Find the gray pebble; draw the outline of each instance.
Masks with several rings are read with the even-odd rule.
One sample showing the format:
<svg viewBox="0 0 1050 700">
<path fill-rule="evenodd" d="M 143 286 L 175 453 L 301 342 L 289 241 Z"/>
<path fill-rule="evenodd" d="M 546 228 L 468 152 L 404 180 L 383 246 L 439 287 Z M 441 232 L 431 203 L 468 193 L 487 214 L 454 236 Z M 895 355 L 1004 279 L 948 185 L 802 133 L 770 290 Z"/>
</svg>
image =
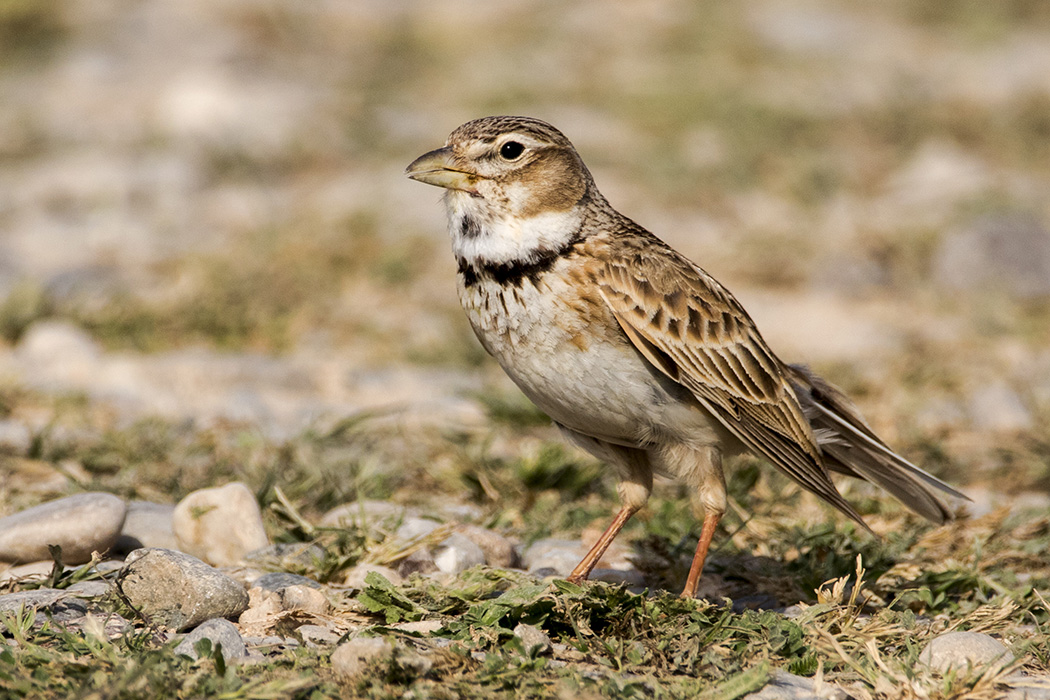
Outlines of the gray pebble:
<svg viewBox="0 0 1050 700">
<path fill-rule="evenodd" d="M 40 580 L 49 576 L 54 567 L 54 561 L 39 561 L 13 566 L 0 573 L 0 583 L 11 580 L 27 581 L 32 580 Z"/>
<path fill-rule="evenodd" d="M 312 543 L 277 543 L 247 553 L 244 558 L 246 562 L 268 568 L 282 569 L 316 567 L 323 562 L 326 553 L 322 547 Z"/>
<path fill-rule="evenodd" d="M 434 519 L 418 517 L 410 517 L 405 519 L 396 531 L 396 536 L 401 539 L 406 540 L 413 540 L 424 537 L 432 532 L 436 529 L 441 526 L 440 522 Z"/>
<path fill-rule="evenodd" d="M 137 550 L 128 555 L 125 565 L 118 576 L 117 584 L 129 603 L 154 624 L 181 630 L 188 629 L 212 618 L 237 616 L 248 607 L 248 595 L 243 586 L 233 579 L 190 555 L 170 550 L 155 548 Z"/>
<path fill-rule="evenodd" d="M 89 561 L 93 551 L 106 552 L 114 545 L 121 531 L 127 508 L 123 500 L 109 493 L 89 492 L 51 501 L 0 519 L 0 561 L 17 562 L 32 562 L 50 559 L 48 545 L 61 545 L 63 563 L 80 564 Z"/>
<path fill-rule="evenodd" d="M 964 670 L 968 667 L 982 667 L 993 664 L 1001 667 L 1014 662 L 1014 656 L 1004 644 L 987 634 L 963 631 L 945 633 L 933 638 L 920 653 L 919 662 L 937 671 L 946 672 L 953 668 Z"/>
<path fill-rule="evenodd" d="M 357 637 L 341 644 L 331 653 L 330 662 L 333 672 L 348 678 L 353 678 L 362 674 L 370 665 L 392 657 L 394 648 L 392 643 L 388 639 L 377 637 Z"/>
<path fill-rule="evenodd" d="M 817 683 L 812 679 L 794 675 L 776 668 L 768 684 L 757 692 L 744 696 L 744 700 L 847 700 L 851 696 L 838 686 L 830 683 L 822 683 L 817 688 Z"/>
<path fill-rule="evenodd" d="M 544 569 L 551 569 L 561 576 L 567 576 L 581 559 L 579 540 L 548 538 L 537 541 L 527 548 L 521 558 L 525 569 L 531 571 L 536 571 Z"/>
<path fill-rule="evenodd" d="M 216 566 L 233 566 L 243 562 L 246 554 L 269 545 L 258 504 L 252 491 L 244 483 L 234 482 L 221 487 L 203 489 L 190 493 L 176 506 L 172 516 L 172 524 L 175 537 L 180 549 Z"/>
<path fill-rule="evenodd" d="M 302 639 L 305 646 L 312 648 L 327 647 L 336 644 L 342 635 L 338 632 L 320 625 L 306 624 L 296 628 L 296 631 Z"/>
<path fill-rule="evenodd" d="M 523 623 L 519 623 L 513 630 L 513 634 L 520 640 L 523 647 L 528 654 L 533 655 L 545 655 L 551 653 L 553 646 L 549 636 L 542 630 L 534 626 Z"/>
<path fill-rule="evenodd" d="M 403 578 L 397 571 L 388 567 L 376 564 L 366 563 L 360 563 L 345 572 L 344 577 L 343 585 L 362 590 L 366 587 L 365 578 L 367 574 L 374 571 L 380 574 L 397 587 L 403 583 Z"/>
<path fill-rule="evenodd" d="M 476 544 L 484 552 L 485 563 L 492 567 L 513 568 L 521 566 L 514 542 L 491 530 L 474 525 L 461 525 L 456 531 Z"/>
<path fill-rule="evenodd" d="M 384 501 L 364 500 L 338 506 L 327 512 L 321 519 L 320 523 L 321 527 L 342 528 L 361 525 L 363 519 L 365 524 L 398 521 L 405 517 L 406 509 L 402 506 Z"/>
<path fill-rule="evenodd" d="M 321 589 L 321 584 L 307 577 L 286 572 L 272 572 L 263 575 L 256 579 L 251 586 L 254 588 L 260 588 L 267 591 L 275 591 L 292 586 L 301 585 Z"/>
<path fill-rule="evenodd" d="M 153 548 L 178 549 L 172 526 L 173 505 L 153 503 L 148 501 L 135 500 L 128 503 L 127 515 L 119 537 L 115 545 L 115 551 L 125 554 L 140 548 Z"/>
<path fill-rule="evenodd" d="M 196 646 L 199 641 L 206 638 L 211 640 L 213 650 L 220 645 L 223 657 L 228 661 L 247 656 L 247 648 L 236 626 L 227 620 L 220 618 L 205 621 L 190 632 L 183 639 L 174 649 L 175 653 L 187 656 L 195 660 L 199 658 Z"/>
<path fill-rule="evenodd" d="M 485 555 L 482 549 L 470 539 L 457 531 L 445 539 L 434 549 L 433 558 L 435 564 L 439 570 L 445 573 L 456 574 L 472 567 L 485 564 Z"/>
<path fill-rule="evenodd" d="M 109 582 L 98 580 L 90 580 L 86 581 L 80 581 L 70 586 L 66 589 L 67 593 L 74 597 L 91 600 L 103 598 L 111 593 L 112 588 Z"/>
<path fill-rule="evenodd" d="M 37 589 L 0 595 L 0 611 L 17 611 L 23 608 L 49 608 L 69 595 L 63 590 L 48 588 Z"/>
<path fill-rule="evenodd" d="M 0 420 L 0 452 L 16 455 L 25 455 L 32 446 L 32 434 L 29 428 L 22 422 L 10 419 Z"/>
</svg>

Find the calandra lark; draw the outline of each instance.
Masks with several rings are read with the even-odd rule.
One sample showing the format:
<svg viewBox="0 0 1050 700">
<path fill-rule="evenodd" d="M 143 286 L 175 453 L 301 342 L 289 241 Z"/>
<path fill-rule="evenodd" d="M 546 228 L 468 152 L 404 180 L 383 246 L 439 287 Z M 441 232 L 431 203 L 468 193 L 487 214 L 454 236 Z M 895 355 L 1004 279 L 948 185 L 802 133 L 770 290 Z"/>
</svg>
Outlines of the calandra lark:
<svg viewBox="0 0 1050 700">
<path fill-rule="evenodd" d="M 682 596 L 694 596 L 711 540 L 727 505 L 722 459 L 748 449 L 865 527 L 859 515 L 839 493 L 829 476 L 830 470 L 878 484 L 916 512 L 939 524 L 953 515 L 935 491 L 963 498 L 961 493 L 905 460 L 873 433 L 845 394 L 803 367 L 784 363 L 772 352 L 739 302 L 715 279 L 645 229 L 614 210 L 598 190 L 586 166 L 568 139 L 552 126 L 537 119 L 501 116 L 472 120 L 453 131 L 444 146 L 421 156 L 406 168 L 409 178 L 447 189 L 444 198 L 458 274 L 459 297 L 478 339 L 529 399 L 550 416 L 571 441 L 618 470 L 622 509 L 568 579 L 577 582 L 586 578 L 625 523 L 648 501 L 655 473 L 679 478 L 695 490 L 704 515 L 702 531 Z"/>
</svg>

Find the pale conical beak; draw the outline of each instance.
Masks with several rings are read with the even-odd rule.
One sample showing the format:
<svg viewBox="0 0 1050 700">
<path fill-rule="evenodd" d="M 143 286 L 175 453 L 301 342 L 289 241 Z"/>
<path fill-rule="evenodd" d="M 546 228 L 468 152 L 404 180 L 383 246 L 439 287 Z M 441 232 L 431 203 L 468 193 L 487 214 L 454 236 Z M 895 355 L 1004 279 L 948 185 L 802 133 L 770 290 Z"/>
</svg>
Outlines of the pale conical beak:
<svg viewBox="0 0 1050 700">
<path fill-rule="evenodd" d="M 410 178 L 428 184 L 449 189 L 464 191 L 473 194 L 478 194 L 475 184 L 479 178 L 474 174 L 455 169 L 451 160 L 452 152 L 451 148 L 446 146 L 429 152 L 414 160 L 406 169 L 405 173 Z"/>
</svg>

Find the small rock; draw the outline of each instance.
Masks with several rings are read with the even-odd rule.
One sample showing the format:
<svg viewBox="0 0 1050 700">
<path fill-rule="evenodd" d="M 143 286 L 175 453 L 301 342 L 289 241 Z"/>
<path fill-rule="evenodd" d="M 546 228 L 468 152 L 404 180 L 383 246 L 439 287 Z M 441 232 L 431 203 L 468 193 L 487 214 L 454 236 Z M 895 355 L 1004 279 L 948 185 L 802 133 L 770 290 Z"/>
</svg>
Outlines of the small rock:
<svg viewBox="0 0 1050 700">
<path fill-rule="evenodd" d="M 514 543 L 501 535 L 491 530 L 474 525 L 462 525 L 457 528 L 457 533 L 461 534 L 470 540 L 482 550 L 486 564 L 493 567 L 508 568 L 517 568 L 520 564 Z"/>
<path fill-rule="evenodd" d="M 180 549 L 216 566 L 230 566 L 242 563 L 247 553 L 266 547 L 269 543 L 255 497 L 247 486 L 238 481 L 222 487 L 203 489 L 190 493 L 176 506 L 172 518 L 174 534 Z"/>
<path fill-rule="evenodd" d="M 320 523 L 321 527 L 334 527 L 343 528 L 362 524 L 362 519 L 366 522 L 389 522 L 404 519 L 407 510 L 402 506 L 384 501 L 364 500 L 338 506 L 327 512 L 321 519 Z"/>
<path fill-rule="evenodd" d="M 824 682 L 818 683 L 813 679 L 797 676 L 779 669 L 776 669 L 767 685 L 757 692 L 744 696 L 744 700 L 848 700 L 851 696 L 839 686 Z"/>
<path fill-rule="evenodd" d="M 283 612 L 297 611 L 319 616 L 327 614 L 331 609 L 331 605 L 323 591 L 317 588 L 303 585 L 290 585 L 275 590 L 253 587 L 248 591 L 249 601 L 247 609 L 242 612 L 238 620 L 239 624 L 252 634 L 263 633 L 272 627 L 278 615 Z"/>
<path fill-rule="evenodd" d="M 154 624 L 181 630 L 190 628 L 212 618 L 237 616 L 248 607 L 248 593 L 237 581 L 190 555 L 170 550 L 153 548 L 137 550 L 129 554 L 117 580 L 117 585 L 130 604 Z"/>
<path fill-rule="evenodd" d="M 367 574 L 374 571 L 380 574 L 394 585 L 399 587 L 403 582 L 403 577 L 396 571 L 388 567 L 376 564 L 364 563 L 360 563 L 345 572 L 343 585 L 362 590 L 366 587 L 365 580 Z"/>
<path fill-rule="evenodd" d="M 474 566 L 484 565 L 486 556 L 480 547 L 464 535 L 458 532 L 452 534 L 438 545 L 433 553 L 434 563 L 441 572 L 454 574 L 459 573 Z"/>
<path fill-rule="evenodd" d="M 62 368 L 62 374 L 69 372 L 70 368 L 93 367 L 102 353 L 100 348 L 87 332 L 70 322 L 53 320 L 44 320 L 33 323 L 24 334 L 17 347 L 17 353 L 20 358 L 34 364 L 47 365 L 54 368 Z"/>
<path fill-rule="evenodd" d="M 116 552 L 126 554 L 139 548 L 153 548 L 178 549 L 172 526 L 173 505 L 153 503 L 146 501 L 136 500 L 129 503 L 123 527 L 114 548 Z"/>
<path fill-rule="evenodd" d="M 398 565 L 398 572 L 401 577 L 404 578 L 416 573 L 425 575 L 430 574 L 439 570 L 429 549 L 423 548 L 415 551 L 407 557 L 400 561 Z"/>
<path fill-rule="evenodd" d="M 0 612 L 7 611 L 17 611 L 23 608 L 49 608 L 69 595 L 64 590 L 45 588 L 0 595 Z"/>
<path fill-rule="evenodd" d="M 72 596 L 83 599 L 94 600 L 106 597 L 112 591 L 111 584 L 105 581 L 93 580 L 87 581 L 80 581 L 68 587 L 66 591 Z"/>
<path fill-rule="evenodd" d="M 80 616 L 62 623 L 62 628 L 69 632 L 111 641 L 119 638 L 132 631 L 134 626 L 131 622 L 114 613 L 99 614 L 88 612 Z M 55 621 L 53 615 L 51 621 Z"/>
<path fill-rule="evenodd" d="M 1014 662 L 1014 656 L 1006 646 L 987 634 L 963 631 L 945 633 L 933 638 L 919 655 L 919 662 L 937 671 L 946 672 L 953 667 L 964 671 L 967 667 L 982 667 L 992 664 L 1001 667 Z"/>
<path fill-rule="evenodd" d="M 248 655 L 245 643 L 236 626 L 225 619 L 217 618 L 205 621 L 190 632 L 183 639 L 174 649 L 175 653 L 190 657 L 195 660 L 199 658 L 199 654 L 196 648 L 197 643 L 204 638 L 211 641 L 213 650 L 221 644 L 221 653 L 227 661 L 244 657 Z"/>
<path fill-rule="evenodd" d="M 419 620 L 408 622 L 400 623 L 394 626 L 394 628 L 403 632 L 418 634 L 424 636 L 429 635 L 441 629 L 446 625 L 438 620 Z"/>
<path fill-rule="evenodd" d="M 520 641 L 527 654 L 532 655 L 545 655 L 551 653 L 553 649 L 552 643 L 548 635 L 536 626 L 520 623 L 514 628 L 513 633 Z"/>
<path fill-rule="evenodd" d="M 279 596 L 282 609 L 286 611 L 300 611 L 316 615 L 324 615 L 330 611 L 331 606 L 323 591 L 315 587 L 300 585 L 293 585 L 279 589 L 275 594 Z"/>
<path fill-rule="evenodd" d="M 246 553 L 245 558 L 246 562 L 268 568 L 283 569 L 296 568 L 300 569 L 317 568 L 324 560 L 326 554 L 323 548 L 313 543 L 277 543 Z"/>
<path fill-rule="evenodd" d="M 527 548 L 522 557 L 523 566 L 531 572 L 546 568 L 554 569 L 561 576 L 568 576 L 587 552 L 588 547 L 580 540 L 572 540 L 548 538 L 537 541 Z M 597 568 L 627 571 L 635 568 L 628 559 L 628 550 L 615 542 L 606 552 L 598 563 Z"/>
<path fill-rule="evenodd" d="M 127 508 L 123 500 L 109 493 L 88 492 L 51 501 L 0 519 L 0 561 L 19 562 L 34 562 L 51 558 L 48 545 L 61 545 L 63 563 L 80 564 L 89 561 L 93 552 L 106 552 L 114 545 L 122 528 Z"/>
<path fill-rule="evenodd" d="M 29 450 L 32 444 L 32 434 L 29 428 L 22 422 L 10 419 L 0 420 L 0 452 L 11 455 L 25 455 Z"/>
<path fill-rule="evenodd" d="M 307 577 L 295 574 L 284 572 L 272 572 L 263 575 L 254 581 L 252 587 L 270 591 L 277 591 L 292 586 L 305 586 L 320 589 L 321 584 Z"/>
<path fill-rule="evenodd" d="M 401 539 L 406 540 L 415 540 L 426 536 L 441 526 L 440 522 L 434 519 L 417 517 L 410 517 L 405 519 L 396 531 L 396 536 Z"/>
<path fill-rule="evenodd" d="M 320 625 L 308 624 L 304 624 L 296 628 L 296 632 L 299 634 L 303 641 L 304 645 L 310 648 L 315 648 L 331 646 L 337 643 L 342 635 L 338 632 Z"/>
<path fill-rule="evenodd" d="M 394 649 L 393 644 L 387 639 L 376 637 L 357 637 L 341 644 L 331 653 L 330 661 L 333 672 L 348 678 L 353 678 L 361 675 L 369 665 L 392 658 Z"/>
<path fill-rule="evenodd" d="M 0 583 L 11 580 L 26 581 L 43 579 L 50 575 L 54 567 L 54 561 L 39 561 L 10 567 L 0 573 Z"/>
</svg>

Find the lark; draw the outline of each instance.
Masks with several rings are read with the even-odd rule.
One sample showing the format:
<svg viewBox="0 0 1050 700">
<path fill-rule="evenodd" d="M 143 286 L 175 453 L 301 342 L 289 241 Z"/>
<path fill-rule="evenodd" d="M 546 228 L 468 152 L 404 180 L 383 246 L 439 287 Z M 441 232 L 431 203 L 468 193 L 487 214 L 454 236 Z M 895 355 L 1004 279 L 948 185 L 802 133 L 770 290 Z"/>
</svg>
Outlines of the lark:
<svg viewBox="0 0 1050 700">
<path fill-rule="evenodd" d="M 704 522 L 682 595 L 693 598 L 717 524 L 728 507 L 723 462 L 744 450 L 754 453 L 867 529 L 861 517 L 841 495 L 828 474 L 834 472 L 876 483 L 917 513 L 938 524 L 949 520 L 953 513 L 936 492 L 962 498 L 966 496 L 898 455 L 873 432 L 844 393 L 802 366 L 786 364 L 773 353 L 738 300 L 714 278 L 645 229 L 616 211 L 601 194 L 571 142 L 553 126 L 531 117 L 493 116 L 468 122 L 453 131 L 444 146 L 418 157 L 405 171 L 411 179 L 444 188 L 448 227 L 457 264 L 459 298 L 479 341 L 527 397 L 547 414 L 568 439 L 617 471 L 621 510 L 568 578 L 574 582 L 584 581 L 628 520 L 648 502 L 655 474 L 682 480 L 693 492 Z"/>
</svg>

